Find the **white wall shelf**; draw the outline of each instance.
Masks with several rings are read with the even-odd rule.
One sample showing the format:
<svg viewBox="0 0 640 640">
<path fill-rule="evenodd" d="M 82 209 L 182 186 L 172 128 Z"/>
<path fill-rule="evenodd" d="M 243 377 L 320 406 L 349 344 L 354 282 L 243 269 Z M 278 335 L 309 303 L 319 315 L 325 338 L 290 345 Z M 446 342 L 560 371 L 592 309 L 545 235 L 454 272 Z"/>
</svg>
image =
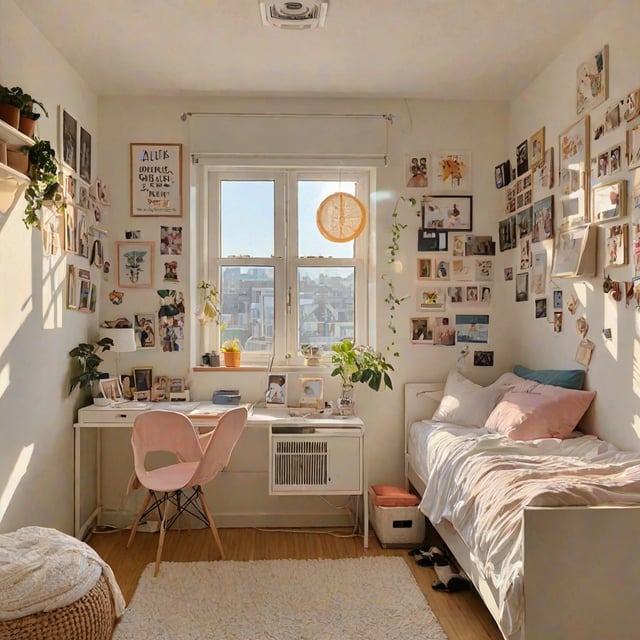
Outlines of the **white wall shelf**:
<svg viewBox="0 0 640 640">
<path fill-rule="evenodd" d="M 5 164 L 0 163 L 0 179 L 9 180 L 14 181 L 18 183 L 27 183 L 30 179 L 24 174 L 12 168 Z"/>
<path fill-rule="evenodd" d="M 0 140 L 4 141 L 9 149 L 19 149 L 25 145 L 31 146 L 34 144 L 34 140 L 0 119 Z"/>
</svg>

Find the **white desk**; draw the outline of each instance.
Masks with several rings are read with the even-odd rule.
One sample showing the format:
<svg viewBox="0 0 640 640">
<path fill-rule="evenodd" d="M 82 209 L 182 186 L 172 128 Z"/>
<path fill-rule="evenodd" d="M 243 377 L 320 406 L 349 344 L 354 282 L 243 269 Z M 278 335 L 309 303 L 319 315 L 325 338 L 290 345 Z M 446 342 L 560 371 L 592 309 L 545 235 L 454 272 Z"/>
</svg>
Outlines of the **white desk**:
<svg viewBox="0 0 640 640">
<path fill-rule="evenodd" d="M 219 416 L 231 407 L 227 405 L 215 405 L 209 402 L 165 403 L 144 403 L 128 402 L 116 406 L 100 407 L 93 405 L 78 410 L 78 420 L 74 425 L 75 445 L 74 498 L 75 505 L 74 518 L 75 537 L 83 539 L 94 520 L 100 525 L 102 507 L 101 433 L 105 429 L 131 429 L 136 416 L 145 411 L 156 409 L 167 409 L 185 413 L 197 427 L 215 427 Z M 368 548 L 368 512 L 367 483 L 364 459 L 364 438 L 365 426 L 361 419 L 355 416 L 344 417 L 319 414 L 290 415 L 290 411 L 298 413 L 299 409 L 290 410 L 286 408 L 252 408 L 249 413 L 247 426 L 268 429 L 270 448 L 272 443 L 285 437 L 336 440 L 340 437 L 347 437 L 355 446 L 339 449 L 351 459 L 339 463 L 342 468 L 350 468 L 356 474 L 346 486 L 331 485 L 340 474 L 329 474 L 329 482 L 323 487 L 275 487 L 278 482 L 270 483 L 269 493 L 284 495 L 362 495 L 364 547 Z M 86 429 L 97 429 L 96 448 L 96 505 L 87 518 L 81 522 L 81 432 Z M 340 456 L 330 454 L 329 458 L 337 464 Z"/>
</svg>

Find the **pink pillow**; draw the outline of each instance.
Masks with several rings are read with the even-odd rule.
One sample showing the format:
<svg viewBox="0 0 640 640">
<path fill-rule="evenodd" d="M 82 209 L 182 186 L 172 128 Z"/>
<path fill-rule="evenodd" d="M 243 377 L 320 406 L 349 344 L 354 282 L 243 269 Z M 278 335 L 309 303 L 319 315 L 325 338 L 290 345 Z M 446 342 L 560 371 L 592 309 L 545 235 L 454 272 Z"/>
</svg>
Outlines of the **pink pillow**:
<svg viewBox="0 0 640 640">
<path fill-rule="evenodd" d="M 485 426 L 489 431 L 500 433 L 514 440 L 529 440 L 541 438 L 567 438 L 577 425 L 595 396 L 595 392 L 568 389 L 547 385 L 538 384 L 534 392 L 508 392 L 496 406 L 487 419 Z"/>
</svg>

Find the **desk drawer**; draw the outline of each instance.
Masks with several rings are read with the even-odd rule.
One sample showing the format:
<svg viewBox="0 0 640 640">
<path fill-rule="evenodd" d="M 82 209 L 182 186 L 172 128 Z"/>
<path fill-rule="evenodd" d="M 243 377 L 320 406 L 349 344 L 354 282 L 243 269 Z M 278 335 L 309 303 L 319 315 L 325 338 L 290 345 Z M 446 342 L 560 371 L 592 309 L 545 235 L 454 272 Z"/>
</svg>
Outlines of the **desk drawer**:
<svg viewBox="0 0 640 640">
<path fill-rule="evenodd" d="M 147 409 L 124 410 L 114 409 L 95 409 L 87 408 L 79 411 L 78 421 L 84 423 L 128 423 L 132 425 L 136 416 Z"/>
</svg>

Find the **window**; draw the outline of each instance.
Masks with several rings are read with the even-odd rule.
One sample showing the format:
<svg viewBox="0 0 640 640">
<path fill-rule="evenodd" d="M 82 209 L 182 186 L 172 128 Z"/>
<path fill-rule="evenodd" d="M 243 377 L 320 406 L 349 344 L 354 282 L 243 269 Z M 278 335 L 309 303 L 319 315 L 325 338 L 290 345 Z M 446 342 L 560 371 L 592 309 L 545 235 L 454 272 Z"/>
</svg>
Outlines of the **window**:
<svg viewBox="0 0 640 640">
<path fill-rule="evenodd" d="M 205 167 L 208 207 L 207 246 L 203 252 L 203 278 L 217 283 L 220 293 L 220 308 L 224 329 L 214 339 L 215 347 L 228 338 L 238 337 L 243 346 L 243 361 L 265 361 L 273 353 L 276 361 L 300 358 L 300 346 L 306 344 L 319 345 L 326 351 L 334 343 L 347 336 L 364 341 L 367 249 L 367 231 L 353 241 L 334 244 L 323 237 L 316 226 L 316 211 L 326 197 L 338 191 L 343 191 L 355 196 L 365 203 L 369 202 L 369 176 L 367 171 L 321 170 L 275 170 L 251 169 L 220 171 L 213 167 Z"/>
</svg>

